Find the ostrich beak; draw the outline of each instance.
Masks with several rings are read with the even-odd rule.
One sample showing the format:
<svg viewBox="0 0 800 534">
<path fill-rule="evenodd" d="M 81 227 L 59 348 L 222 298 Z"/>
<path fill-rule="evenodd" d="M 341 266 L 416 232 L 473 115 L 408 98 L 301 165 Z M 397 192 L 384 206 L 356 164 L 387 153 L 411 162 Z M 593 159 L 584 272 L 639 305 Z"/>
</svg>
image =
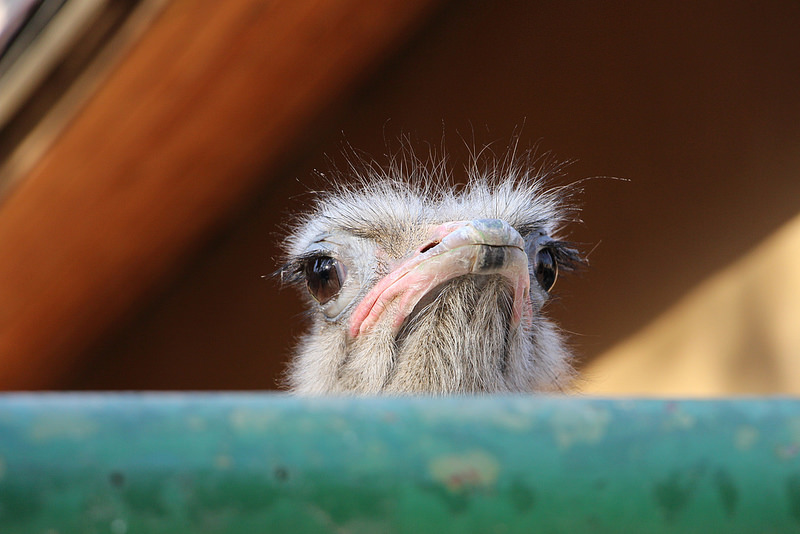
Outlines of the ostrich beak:
<svg viewBox="0 0 800 534">
<path fill-rule="evenodd" d="M 524 250 L 524 241 L 520 234 L 506 222 L 498 219 L 477 219 L 479 220 L 449 222 L 433 229 L 430 240 L 416 251 L 412 257 L 404 261 L 377 283 L 358 305 L 351 316 L 349 330 L 352 337 L 365 333 L 377 323 L 393 302 L 398 304 L 391 324 L 396 333 L 421 299 L 433 289 L 450 280 L 468 274 L 488 275 L 499 274 L 508 278 L 513 289 L 512 325 L 518 325 L 523 318 L 529 322 L 532 317 L 532 305 L 529 297 L 530 281 L 527 256 Z"/>
</svg>

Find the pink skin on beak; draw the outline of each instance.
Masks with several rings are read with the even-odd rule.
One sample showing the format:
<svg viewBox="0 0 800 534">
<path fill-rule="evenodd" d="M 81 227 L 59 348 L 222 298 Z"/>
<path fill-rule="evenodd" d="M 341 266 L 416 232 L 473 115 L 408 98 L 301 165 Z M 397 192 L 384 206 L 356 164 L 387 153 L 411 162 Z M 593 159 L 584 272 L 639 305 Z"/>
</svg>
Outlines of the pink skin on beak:
<svg viewBox="0 0 800 534">
<path fill-rule="evenodd" d="M 526 324 L 530 323 L 533 313 L 529 296 L 530 284 L 527 256 L 524 251 L 524 240 L 515 229 L 503 221 L 495 219 L 478 219 L 480 220 L 448 222 L 433 229 L 429 242 L 411 257 L 400 264 L 376 284 L 354 311 L 350 320 L 350 336 L 355 337 L 366 332 L 377 323 L 384 312 L 394 300 L 399 301 L 392 325 L 396 333 L 424 295 L 446 281 L 468 274 L 501 274 L 510 280 L 514 291 L 512 315 L 512 325 L 516 327 L 524 317 Z M 500 265 L 493 265 L 487 255 L 491 253 L 491 247 L 503 247 Z"/>
</svg>

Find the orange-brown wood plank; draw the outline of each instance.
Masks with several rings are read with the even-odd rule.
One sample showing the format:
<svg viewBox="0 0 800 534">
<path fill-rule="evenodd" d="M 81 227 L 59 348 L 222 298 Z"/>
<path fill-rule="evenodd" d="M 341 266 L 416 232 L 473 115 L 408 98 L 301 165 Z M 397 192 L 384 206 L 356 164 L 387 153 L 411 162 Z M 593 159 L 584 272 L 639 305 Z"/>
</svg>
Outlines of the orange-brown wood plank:
<svg viewBox="0 0 800 534">
<path fill-rule="evenodd" d="M 312 120 L 410 32 L 432 9 L 437 0 L 351 0 L 213 1 L 177 1 L 168 6 L 52 148 L 0 207 L 0 389 L 46 388 L 81 355 L 82 351 L 102 334 L 201 241 L 202 237 L 259 185 L 265 175 L 298 140 Z"/>
</svg>

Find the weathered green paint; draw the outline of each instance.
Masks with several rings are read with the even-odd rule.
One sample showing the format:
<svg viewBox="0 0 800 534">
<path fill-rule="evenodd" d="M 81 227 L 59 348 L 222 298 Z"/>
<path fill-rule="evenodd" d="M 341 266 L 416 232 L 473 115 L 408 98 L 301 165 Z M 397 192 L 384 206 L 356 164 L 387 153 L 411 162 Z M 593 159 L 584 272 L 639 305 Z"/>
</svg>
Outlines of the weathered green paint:
<svg viewBox="0 0 800 534">
<path fill-rule="evenodd" d="M 800 401 L 791 399 L 699 401 L 520 397 L 419 399 L 307 399 L 266 394 L 0 395 L 0 533 L 79 534 L 325 532 L 415 533 L 610 532 L 800 532 Z"/>
</svg>

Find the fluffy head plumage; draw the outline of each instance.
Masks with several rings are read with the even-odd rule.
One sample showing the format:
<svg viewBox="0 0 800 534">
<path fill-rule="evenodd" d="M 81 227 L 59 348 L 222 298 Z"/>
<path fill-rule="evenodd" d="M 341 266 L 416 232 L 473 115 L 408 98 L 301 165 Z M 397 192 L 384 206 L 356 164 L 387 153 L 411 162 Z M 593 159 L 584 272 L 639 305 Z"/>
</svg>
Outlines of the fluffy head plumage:
<svg viewBox="0 0 800 534">
<path fill-rule="evenodd" d="M 344 393 L 455 393 L 549 391 L 562 389 L 571 376 L 570 356 L 555 326 L 540 313 L 549 295 L 537 279 L 538 257 L 544 248 L 561 270 L 570 270 L 582 262 L 577 252 L 557 236 L 564 224 L 575 219 L 574 188 L 549 185 L 562 168 L 525 155 L 521 159 L 475 160 L 467 170 L 467 180 L 464 186 L 450 186 L 444 159 L 425 163 L 407 153 L 385 167 L 360 159 L 351 164 L 349 181 L 338 175 L 329 192 L 317 194 L 312 209 L 298 219 L 285 242 L 286 263 L 279 272 L 285 282 L 307 283 L 321 257 L 338 284 L 335 296 L 325 301 L 306 292 L 311 318 L 311 329 L 301 340 L 286 379 L 292 391 L 305 394 Z M 468 274 L 448 280 L 423 297 L 399 329 L 391 327 L 389 319 L 379 321 L 371 331 L 354 337 L 348 331 L 348 322 L 358 304 L 380 280 L 403 262 L 429 248 L 431 229 L 450 222 L 499 219 L 514 228 L 524 240 L 529 264 L 531 318 L 515 325 L 511 311 L 514 292 L 501 274 Z M 389 317 L 394 302 L 387 303 Z"/>
</svg>

